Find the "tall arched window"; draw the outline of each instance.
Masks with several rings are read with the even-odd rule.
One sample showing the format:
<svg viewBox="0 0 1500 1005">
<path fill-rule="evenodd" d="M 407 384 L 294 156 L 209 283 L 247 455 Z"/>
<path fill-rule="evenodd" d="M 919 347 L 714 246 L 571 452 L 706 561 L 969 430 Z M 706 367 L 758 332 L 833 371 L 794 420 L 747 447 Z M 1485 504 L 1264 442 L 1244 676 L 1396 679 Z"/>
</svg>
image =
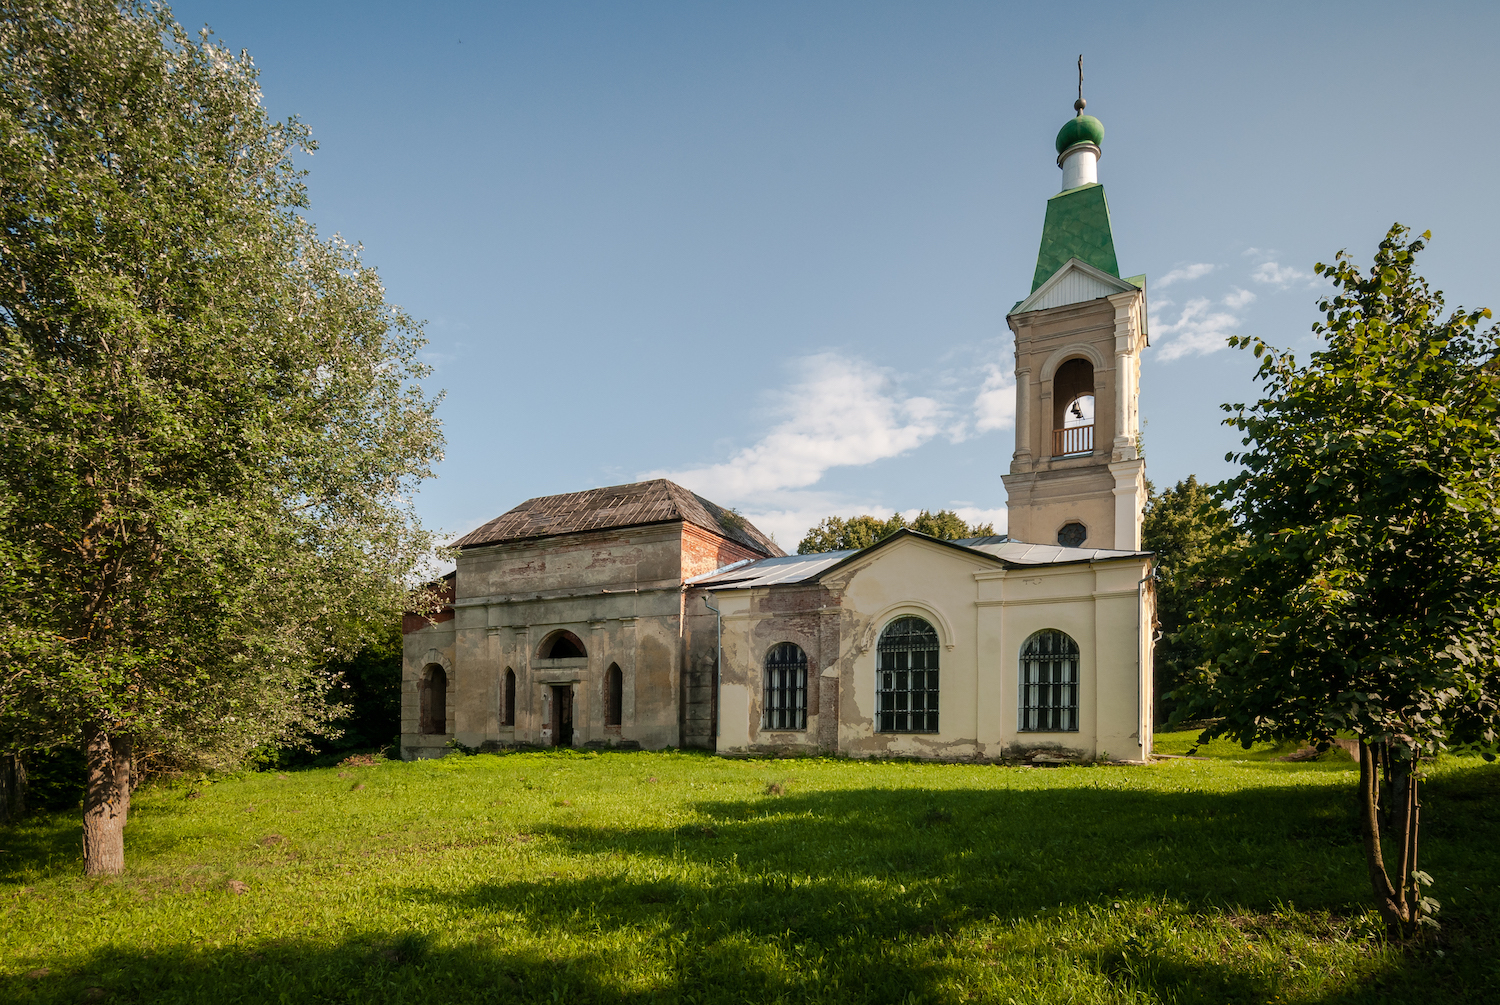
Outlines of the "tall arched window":
<svg viewBox="0 0 1500 1005">
<path fill-rule="evenodd" d="M 1078 730 L 1079 648 L 1072 638 L 1060 631 L 1048 629 L 1036 632 L 1027 639 L 1022 648 L 1020 659 L 1019 729 L 1023 731 L 1069 732 Z"/>
<path fill-rule="evenodd" d="M 514 727 L 515 721 L 516 675 L 513 669 L 507 668 L 505 675 L 502 702 L 502 726 Z"/>
<path fill-rule="evenodd" d="M 621 726 L 623 717 L 623 673 L 617 664 L 612 663 L 606 671 L 606 716 L 605 725 L 610 726 Z"/>
<path fill-rule="evenodd" d="M 807 726 L 807 692 L 808 660 L 804 651 L 795 643 L 785 642 L 773 646 L 766 655 L 764 667 L 764 695 L 763 728 L 770 730 L 805 730 Z"/>
<path fill-rule="evenodd" d="M 922 618 L 907 616 L 892 621 L 882 633 L 877 648 L 877 729 L 881 732 L 937 732 L 939 691 L 938 670 L 939 638 L 933 627 Z"/>
<path fill-rule="evenodd" d="M 420 731 L 424 734 L 443 734 L 447 733 L 446 706 L 447 680 L 445 671 L 440 665 L 432 664 L 425 668 L 420 686 L 419 703 Z"/>
</svg>

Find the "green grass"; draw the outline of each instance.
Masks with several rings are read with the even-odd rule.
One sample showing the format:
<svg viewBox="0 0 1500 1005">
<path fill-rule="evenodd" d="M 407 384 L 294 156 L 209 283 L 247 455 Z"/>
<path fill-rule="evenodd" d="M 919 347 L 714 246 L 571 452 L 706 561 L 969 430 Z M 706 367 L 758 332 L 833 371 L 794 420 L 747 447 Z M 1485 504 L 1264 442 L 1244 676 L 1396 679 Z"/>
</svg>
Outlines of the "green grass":
<svg viewBox="0 0 1500 1005">
<path fill-rule="evenodd" d="M 1042 769 L 829 760 L 736 761 L 686 753 L 532 753 L 245 776 L 212 784 L 151 786 L 137 793 L 127 834 L 129 873 L 106 881 L 81 878 L 77 813 L 38 814 L 0 833 L 0 1000 L 10 1002 L 733 1002 L 1268 1002 L 1500 1002 L 1500 950 L 1492 905 L 1500 891 L 1500 767 L 1455 758 L 1435 766 L 1426 794 L 1423 862 L 1444 905 L 1444 930 L 1422 947 L 1403 950 L 1384 945 L 1369 902 L 1352 801 L 1354 766 L 1344 757 L 1291 765 L 1228 747 L 1225 756 L 1150 766 Z M 1191 735 L 1162 736 L 1162 750 L 1188 749 Z"/>
</svg>

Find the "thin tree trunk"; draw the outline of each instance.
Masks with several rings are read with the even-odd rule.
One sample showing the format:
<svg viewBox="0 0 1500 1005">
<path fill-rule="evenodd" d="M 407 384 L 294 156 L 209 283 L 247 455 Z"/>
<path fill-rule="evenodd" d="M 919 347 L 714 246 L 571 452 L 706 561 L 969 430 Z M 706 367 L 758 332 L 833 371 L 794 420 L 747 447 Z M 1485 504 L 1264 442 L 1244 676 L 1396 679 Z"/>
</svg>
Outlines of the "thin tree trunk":
<svg viewBox="0 0 1500 1005">
<path fill-rule="evenodd" d="M 83 833 L 85 873 L 90 876 L 120 874 L 124 868 L 123 830 L 129 810 L 132 744 L 127 737 L 111 737 L 102 727 L 90 725 L 84 731 L 87 776 L 84 802 Z"/>
<path fill-rule="evenodd" d="M 1398 837 L 1402 850 L 1401 874 L 1403 889 L 1392 885 L 1385 866 L 1381 846 L 1379 794 L 1381 786 L 1381 769 L 1375 748 L 1360 739 L 1360 784 L 1359 792 L 1362 832 L 1369 876 L 1378 908 L 1392 938 L 1399 940 L 1410 934 L 1415 919 L 1404 895 L 1411 843 L 1407 840 L 1409 817 L 1401 808 L 1409 791 L 1406 786 L 1394 787 L 1395 806 L 1390 818 L 1398 826 Z"/>
<path fill-rule="evenodd" d="M 27 778 L 20 756 L 15 754 L 0 755 L 0 823 L 16 820 L 24 813 Z"/>
</svg>

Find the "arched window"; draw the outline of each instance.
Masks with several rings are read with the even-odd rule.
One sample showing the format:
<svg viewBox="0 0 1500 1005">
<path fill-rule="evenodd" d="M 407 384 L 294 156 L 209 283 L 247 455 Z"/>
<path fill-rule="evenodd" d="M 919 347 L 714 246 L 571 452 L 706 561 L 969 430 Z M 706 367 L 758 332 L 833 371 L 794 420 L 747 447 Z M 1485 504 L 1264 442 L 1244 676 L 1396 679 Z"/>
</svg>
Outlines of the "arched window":
<svg viewBox="0 0 1500 1005">
<path fill-rule="evenodd" d="M 1065 361 L 1056 371 L 1053 378 L 1053 399 L 1054 417 L 1053 456 L 1063 456 L 1090 453 L 1093 449 L 1094 415 L 1094 367 L 1088 360 L 1076 358 Z"/>
<path fill-rule="evenodd" d="M 606 701 L 605 706 L 606 714 L 605 725 L 610 726 L 621 726 L 623 716 L 623 673 L 617 664 L 612 663 L 606 671 Z"/>
<path fill-rule="evenodd" d="M 807 725 L 807 692 L 808 660 L 804 651 L 794 643 L 784 642 L 772 647 L 766 655 L 764 669 L 764 695 L 763 728 L 770 730 L 805 730 Z"/>
<path fill-rule="evenodd" d="M 587 654 L 583 643 L 573 632 L 560 630 L 546 637 L 539 650 L 539 657 L 543 659 L 560 659 L 585 658 Z"/>
<path fill-rule="evenodd" d="M 877 647 L 877 729 L 881 732 L 938 732 L 938 670 L 939 638 L 933 627 L 921 618 L 908 616 L 895 619 L 883 631 Z"/>
<path fill-rule="evenodd" d="M 1072 638 L 1060 631 L 1048 629 L 1036 632 L 1027 639 L 1021 650 L 1020 671 L 1019 729 L 1023 731 L 1069 732 L 1078 730 L 1079 648 Z"/>
<path fill-rule="evenodd" d="M 420 686 L 419 705 L 420 731 L 424 734 L 434 734 L 441 735 L 447 732 L 446 702 L 447 682 L 446 673 L 440 665 L 432 664 L 425 668 Z"/>
<path fill-rule="evenodd" d="M 513 669 L 507 668 L 505 675 L 502 699 L 501 720 L 501 725 L 514 728 L 515 720 L 516 677 Z"/>
</svg>

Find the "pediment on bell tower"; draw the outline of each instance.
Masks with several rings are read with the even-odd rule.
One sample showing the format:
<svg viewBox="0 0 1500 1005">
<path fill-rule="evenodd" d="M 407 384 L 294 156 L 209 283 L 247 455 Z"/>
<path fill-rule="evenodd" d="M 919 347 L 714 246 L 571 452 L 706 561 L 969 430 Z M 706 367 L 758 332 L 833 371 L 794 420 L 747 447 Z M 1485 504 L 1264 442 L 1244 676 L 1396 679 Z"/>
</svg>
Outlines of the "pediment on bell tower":
<svg viewBox="0 0 1500 1005">
<path fill-rule="evenodd" d="M 1071 258 L 1029 296 L 1015 306 L 1010 315 L 1019 314 L 1091 301 L 1140 288 L 1137 284 L 1120 279 L 1077 258 Z"/>
</svg>

